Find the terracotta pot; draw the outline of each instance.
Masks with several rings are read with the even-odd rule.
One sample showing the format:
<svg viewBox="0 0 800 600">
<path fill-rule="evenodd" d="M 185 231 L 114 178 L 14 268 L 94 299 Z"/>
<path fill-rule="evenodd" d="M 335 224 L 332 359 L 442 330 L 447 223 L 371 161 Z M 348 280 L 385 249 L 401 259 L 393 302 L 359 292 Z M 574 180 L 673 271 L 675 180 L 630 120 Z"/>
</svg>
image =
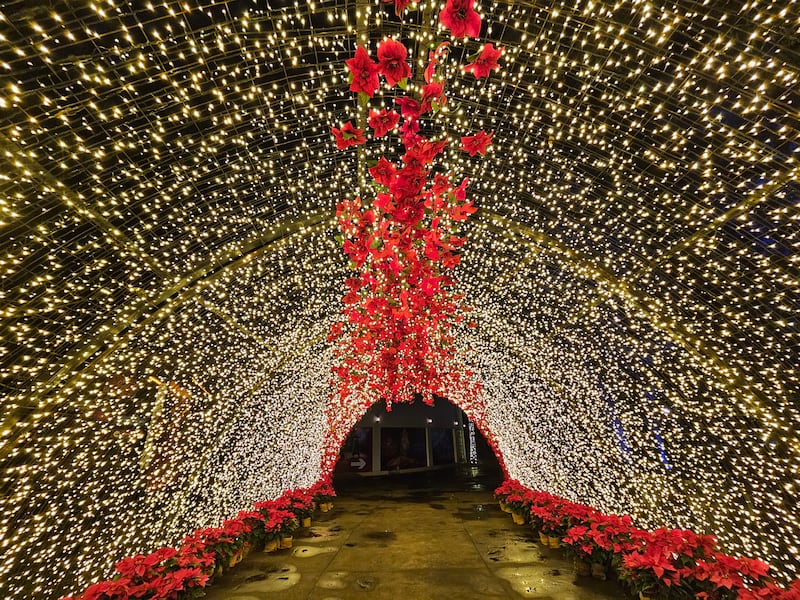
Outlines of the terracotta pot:
<svg viewBox="0 0 800 600">
<path fill-rule="evenodd" d="M 593 578 L 601 580 L 607 580 L 607 569 L 605 565 L 601 563 L 597 563 L 593 562 L 591 565 L 591 574 Z"/>
<path fill-rule="evenodd" d="M 518 525 L 523 525 L 525 524 L 525 520 L 523 514 L 514 511 L 510 514 L 512 514 L 512 518 L 514 523 Z"/>
<path fill-rule="evenodd" d="M 279 543 L 278 539 L 274 539 L 267 541 L 265 544 L 264 552 L 272 552 L 278 549 L 279 545 Z"/>
<path fill-rule="evenodd" d="M 539 536 L 539 540 L 542 545 L 548 546 L 548 536 L 542 531 L 537 532 Z"/>
<path fill-rule="evenodd" d="M 312 521 L 311 517 L 304 517 L 301 521 L 301 526 L 305 528 L 307 528 L 311 526 Z"/>
<path fill-rule="evenodd" d="M 590 563 L 584 560 L 574 559 L 574 566 L 575 574 L 578 576 L 586 577 L 590 576 L 592 572 Z"/>
<path fill-rule="evenodd" d="M 292 547 L 293 543 L 293 537 L 291 536 L 284 536 L 286 537 L 281 537 L 280 540 L 279 547 L 282 549 L 287 549 Z"/>
<path fill-rule="evenodd" d="M 560 538 L 555 536 L 548 536 L 548 546 L 551 548 L 555 549 L 560 548 L 561 542 Z"/>
</svg>

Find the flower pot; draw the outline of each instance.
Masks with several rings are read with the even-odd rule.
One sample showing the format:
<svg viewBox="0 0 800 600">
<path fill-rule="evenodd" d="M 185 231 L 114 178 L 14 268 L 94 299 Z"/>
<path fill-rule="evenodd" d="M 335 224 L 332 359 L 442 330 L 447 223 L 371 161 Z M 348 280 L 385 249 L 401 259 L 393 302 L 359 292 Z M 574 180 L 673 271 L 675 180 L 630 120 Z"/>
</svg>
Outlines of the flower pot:
<svg viewBox="0 0 800 600">
<path fill-rule="evenodd" d="M 559 537 L 553 536 L 548 536 L 548 546 L 551 548 L 556 549 L 560 547 L 561 543 L 561 541 Z"/>
<path fill-rule="evenodd" d="M 539 536 L 539 540 L 542 545 L 548 546 L 548 536 L 542 531 L 537 532 Z"/>
<path fill-rule="evenodd" d="M 241 551 L 237 552 L 231 556 L 229 558 L 228 568 L 232 568 L 242 560 L 242 556 Z"/>
<path fill-rule="evenodd" d="M 287 549 L 292 547 L 293 543 L 293 537 L 291 536 L 284 536 L 286 537 L 281 537 L 280 540 L 279 547 L 282 549 Z"/>
<path fill-rule="evenodd" d="M 524 525 L 525 523 L 524 515 L 521 513 L 514 511 L 512 511 L 512 518 L 514 523 L 518 525 Z"/>
<path fill-rule="evenodd" d="M 329 503 L 320 503 L 320 509 L 322 513 L 327 512 L 330 510 L 328 504 Z"/>
<path fill-rule="evenodd" d="M 590 563 L 584 560 L 574 559 L 574 566 L 575 574 L 578 576 L 586 577 L 590 576 L 592 572 Z"/>
<path fill-rule="evenodd" d="M 312 521 L 311 517 L 303 517 L 301 521 L 301 526 L 305 528 L 307 528 L 311 526 Z"/>
<path fill-rule="evenodd" d="M 638 592 L 639 600 L 656 600 L 655 594 L 656 592 L 647 590 L 649 591 L 642 591 Z"/>
<path fill-rule="evenodd" d="M 510 507 L 506 502 L 500 501 L 499 502 L 500 508 L 503 512 L 510 513 L 512 512 Z"/>
<path fill-rule="evenodd" d="M 278 549 L 279 545 L 279 540 L 277 539 L 273 539 L 271 540 L 270 540 L 265 543 L 264 552 L 272 552 Z"/>
<path fill-rule="evenodd" d="M 591 565 L 591 576 L 596 579 L 603 580 L 607 580 L 607 569 L 604 564 L 600 563 L 593 562 Z"/>
</svg>

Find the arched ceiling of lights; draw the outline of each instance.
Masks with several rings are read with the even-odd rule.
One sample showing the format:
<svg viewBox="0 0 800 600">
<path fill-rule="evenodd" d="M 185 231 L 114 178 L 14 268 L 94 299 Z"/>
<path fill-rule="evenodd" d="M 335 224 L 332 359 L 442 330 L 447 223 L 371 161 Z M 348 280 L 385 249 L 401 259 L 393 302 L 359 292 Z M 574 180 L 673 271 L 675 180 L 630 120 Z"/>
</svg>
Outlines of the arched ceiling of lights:
<svg viewBox="0 0 800 600">
<path fill-rule="evenodd" d="M 124 555 L 153 548 L 287 487 L 310 483 L 318 476 L 331 352 L 324 335 L 338 310 L 346 268 L 331 215 L 336 201 L 366 190 L 363 161 L 396 151 L 390 143 L 370 142 L 364 151 L 336 152 L 328 127 L 359 116 L 343 65 L 359 40 L 371 47 L 390 34 L 419 49 L 445 37 L 429 2 L 400 24 L 388 6 L 365 0 L 311 2 L 4 2 L 0 16 L 0 240 L 0 280 L 3 497 L 0 588 L 37 597 L 80 588 Z M 506 46 L 500 72 L 478 82 L 451 67 L 448 82 L 449 135 L 454 139 L 482 128 L 496 132 L 487 158 L 449 153 L 444 168 L 471 178 L 470 192 L 481 210 L 464 230 L 469 239 L 458 276 L 481 326 L 459 340 L 486 387 L 488 421 L 513 477 L 606 509 L 630 511 L 643 525 L 671 524 L 718 532 L 728 549 L 768 559 L 785 575 L 798 568 L 798 380 L 800 189 L 798 182 L 800 11 L 798 2 L 481 2 L 483 40 Z M 452 55 L 461 60 L 480 45 L 457 42 Z"/>
</svg>

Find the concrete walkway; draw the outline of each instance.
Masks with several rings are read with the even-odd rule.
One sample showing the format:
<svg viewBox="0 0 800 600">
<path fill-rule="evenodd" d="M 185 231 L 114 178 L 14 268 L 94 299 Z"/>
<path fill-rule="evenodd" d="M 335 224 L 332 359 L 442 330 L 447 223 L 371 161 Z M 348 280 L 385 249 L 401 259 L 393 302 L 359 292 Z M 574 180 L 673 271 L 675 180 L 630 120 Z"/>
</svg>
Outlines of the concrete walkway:
<svg viewBox="0 0 800 600">
<path fill-rule="evenodd" d="M 571 563 L 557 550 L 545 549 L 535 541 L 527 527 L 513 525 L 510 515 L 500 511 L 491 494 L 498 481 L 489 481 L 476 471 L 465 471 L 459 476 L 444 474 L 419 476 L 401 475 L 352 483 L 336 482 L 339 497 L 332 512 L 318 514 L 311 528 L 297 530 L 293 548 L 268 554 L 253 553 L 206 592 L 208 600 L 337 600 L 464 599 L 621 600 L 628 595 L 614 583 L 574 577 Z"/>
</svg>

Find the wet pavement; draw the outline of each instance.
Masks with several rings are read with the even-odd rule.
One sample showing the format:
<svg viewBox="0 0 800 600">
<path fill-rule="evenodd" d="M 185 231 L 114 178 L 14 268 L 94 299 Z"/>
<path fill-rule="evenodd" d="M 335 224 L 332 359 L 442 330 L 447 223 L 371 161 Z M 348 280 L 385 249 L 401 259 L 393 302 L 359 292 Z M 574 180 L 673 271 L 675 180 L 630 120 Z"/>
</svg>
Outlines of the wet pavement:
<svg viewBox="0 0 800 600">
<path fill-rule="evenodd" d="M 455 598 L 460 599 L 619 600 L 629 597 L 616 583 L 575 576 L 572 564 L 560 550 L 547 549 L 538 543 L 527 526 L 516 526 L 492 498 L 492 491 L 501 481 L 498 473 L 466 468 L 446 472 L 334 481 L 339 496 L 331 513 L 316 513 L 312 527 L 296 531 L 293 548 L 269 553 L 254 552 L 207 591 L 207 600 L 347 600 L 358 597 L 367 600 L 394 600 L 399 596 L 415 600 Z"/>
</svg>

